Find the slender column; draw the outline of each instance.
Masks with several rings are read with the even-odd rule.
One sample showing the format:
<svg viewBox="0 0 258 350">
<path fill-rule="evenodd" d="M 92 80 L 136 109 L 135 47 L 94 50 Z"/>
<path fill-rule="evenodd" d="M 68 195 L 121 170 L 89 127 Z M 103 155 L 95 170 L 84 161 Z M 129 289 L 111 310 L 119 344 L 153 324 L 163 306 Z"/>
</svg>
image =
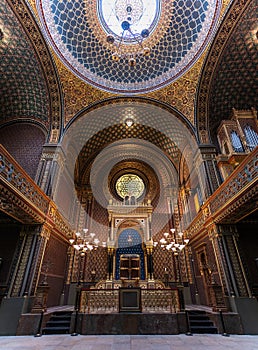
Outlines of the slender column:
<svg viewBox="0 0 258 350">
<path fill-rule="evenodd" d="M 108 265 L 107 263 L 108 269 L 107 273 L 108 277 L 108 280 L 112 280 L 113 278 L 113 264 L 114 248 L 108 248 Z"/>
<path fill-rule="evenodd" d="M 198 174 L 199 182 L 200 183 L 203 197 L 204 200 L 211 195 L 220 185 L 222 181 L 217 165 L 216 158 L 216 150 L 214 146 L 210 145 L 203 145 L 199 147 L 199 152 L 195 156 L 195 163 Z"/>
<path fill-rule="evenodd" d="M 20 236 L 19 249 L 18 247 L 16 259 L 14 262 L 15 266 L 10 283 L 8 293 L 8 297 L 20 297 L 26 294 L 29 296 L 33 296 L 37 288 L 39 281 L 39 277 L 46 246 L 50 233 L 49 229 L 41 225 L 35 226 L 24 226 Z"/>
<path fill-rule="evenodd" d="M 222 243 L 222 236 L 218 231 L 216 226 L 214 224 L 214 226 L 210 228 L 209 235 L 212 245 L 214 253 L 216 263 L 218 270 L 219 278 L 219 282 L 222 287 L 224 294 L 228 296 L 233 295 L 233 288 L 230 275 L 229 276 L 229 271 L 227 267 L 227 262 L 223 248 Z"/>
<path fill-rule="evenodd" d="M 61 148 L 55 145 L 46 145 L 43 150 L 40 162 L 36 176 L 35 181 L 42 189 L 46 194 L 52 198 L 54 197 L 53 189 L 55 189 L 58 182 L 60 174 L 62 170 L 64 162 L 64 156 Z"/>
<path fill-rule="evenodd" d="M 238 248 L 237 240 L 238 236 L 236 227 L 232 225 L 218 225 L 218 231 L 221 236 L 221 247 L 225 256 L 226 263 L 225 270 L 229 270 L 227 274 L 229 276 L 232 286 L 233 292 L 236 297 L 251 297 L 251 292 L 248 283 L 246 275 Z"/>
<path fill-rule="evenodd" d="M 153 280 L 154 269 L 153 266 L 153 255 L 152 257 L 153 249 L 153 241 L 151 240 L 147 242 L 146 242 L 147 260 L 147 273 L 150 280 Z"/>
</svg>

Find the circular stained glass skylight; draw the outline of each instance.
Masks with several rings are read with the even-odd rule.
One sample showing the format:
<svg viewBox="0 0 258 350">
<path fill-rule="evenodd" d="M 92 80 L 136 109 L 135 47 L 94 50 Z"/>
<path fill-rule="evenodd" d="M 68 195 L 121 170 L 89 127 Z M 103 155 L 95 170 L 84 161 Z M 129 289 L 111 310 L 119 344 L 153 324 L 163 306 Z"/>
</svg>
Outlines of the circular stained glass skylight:
<svg viewBox="0 0 258 350">
<path fill-rule="evenodd" d="M 202 53 L 211 37 L 220 13 L 222 0 L 116 0 L 112 1 L 106 0 L 37 0 L 37 8 L 48 40 L 65 65 L 84 81 L 98 88 L 111 92 L 131 95 L 156 90 L 174 81 L 186 72 L 196 61 Z M 145 55 L 139 54 L 140 46 L 136 42 L 143 30 L 147 30 L 149 35 L 141 36 L 143 48 L 148 48 L 149 54 Z M 116 60 L 111 60 L 117 45 L 123 54 Z M 109 34 L 115 37 L 115 42 L 106 40 Z M 135 58 L 135 66 L 130 65 L 130 55 Z M 126 33 L 119 45 L 119 39 L 122 35 L 123 29 Z M 138 37 L 133 35 L 138 32 Z"/>
<path fill-rule="evenodd" d="M 123 36 L 125 42 L 138 44 L 138 38 L 143 30 L 147 30 L 151 34 L 158 21 L 160 12 L 160 1 L 158 0 L 98 0 L 98 11 L 101 24 L 106 32 L 113 35 L 119 39 Z M 130 30 L 125 30 L 122 24 L 128 23 Z"/>
<path fill-rule="evenodd" d="M 145 188 L 145 186 L 143 180 L 138 176 L 134 174 L 123 174 L 116 182 L 116 190 L 118 194 L 121 198 L 125 198 L 127 196 L 131 197 L 132 195 L 136 198 L 138 198 L 142 196 L 144 192 Z"/>
</svg>

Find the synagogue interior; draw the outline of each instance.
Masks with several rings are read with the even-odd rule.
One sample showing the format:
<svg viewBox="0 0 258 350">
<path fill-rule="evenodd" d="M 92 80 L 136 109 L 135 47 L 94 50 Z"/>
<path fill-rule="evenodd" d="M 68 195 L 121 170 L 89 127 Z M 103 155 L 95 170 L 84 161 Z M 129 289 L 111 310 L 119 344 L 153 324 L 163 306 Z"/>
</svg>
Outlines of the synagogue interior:
<svg viewBox="0 0 258 350">
<path fill-rule="evenodd" d="M 258 0 L 2 0 L 0 4 L 0 273 L 0 335 L 86 334 L 172 334 L 187 333 L 258 334 L 258 146 L 257 93 Z"/>
</svg>

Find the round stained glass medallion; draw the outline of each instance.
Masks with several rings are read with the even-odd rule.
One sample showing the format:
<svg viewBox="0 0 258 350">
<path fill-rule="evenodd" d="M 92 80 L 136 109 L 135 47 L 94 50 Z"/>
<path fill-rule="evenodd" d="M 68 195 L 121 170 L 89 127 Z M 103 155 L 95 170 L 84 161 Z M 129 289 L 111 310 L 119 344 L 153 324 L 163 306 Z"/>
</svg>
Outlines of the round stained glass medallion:
<svg viewBox="0 0 258 350">
<path fill-rule="evenodd" d="M 119 39 L 123 38 L 124 42 L 138 44 L 140 35 L 143 30 L 148 30 L 148 35 L 151 34 L 158 21 L 160 13 L 160 1 L 158 0 L 98 0 L 98 10 L 100 21 L 104 29 L 109 34 L 113 35 Z"/>
<path fill-rule="evenodd" d="M 65 65 L 84 81 L 96 87 L 110 92 L 128 95 L 149 92 L 160 88 L 173 82 L 190 69 L 203 52 L 212 36 L 220 14 L 222 0 L 127 0 L 98 0 L 94 1 L 90 0 L 36 0 L 40 19 L 43 25 L 45 35 L 55 51 Z M 116 55 L 116 50 L 118 46 L 124 55 Z M 140 34 L 142 42 L 142 46 L 137 43 Z M 133 55 L 134 65 L 129 59 Z M 142 48 L 146 55 L 140 54 Z M 115 41 L 108 36 L 114 37 Z"/>
<path fill-rule="evenodd" d="M 138 176 L 134 174 L 125 174 L 120 177 L 117 179 L 115 187 L 118 194 L 121 198 L 125 198 L 127 196 L 131 197 L 132 195 L 136 198 L 138 198 L 142 196 L 144 192 L 145 188 L 145 186 L 143 180 Z"/>
</svg>

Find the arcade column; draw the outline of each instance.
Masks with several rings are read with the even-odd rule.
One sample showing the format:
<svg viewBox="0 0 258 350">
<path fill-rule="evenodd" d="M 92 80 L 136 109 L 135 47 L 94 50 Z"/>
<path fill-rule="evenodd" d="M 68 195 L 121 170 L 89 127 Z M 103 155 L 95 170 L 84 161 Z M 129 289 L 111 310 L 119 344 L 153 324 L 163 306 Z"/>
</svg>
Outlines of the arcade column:
<svg viewBox="0 0 258 350">
<path fill-rule="evenodd" d="M 8 286 L 6 297 L 2 301 L 0 312 L 0 335 L 15 335 L 17 327 L 21 314 L 30 312 L 32 308 L 39 281 L 40 272 L 48 238 L 50 237 L 50 232 L 49 228 L 42 225 L 29 225 L 23 227 L 20 236 L 13 262 L 12 272 Z"/>
</svg>

